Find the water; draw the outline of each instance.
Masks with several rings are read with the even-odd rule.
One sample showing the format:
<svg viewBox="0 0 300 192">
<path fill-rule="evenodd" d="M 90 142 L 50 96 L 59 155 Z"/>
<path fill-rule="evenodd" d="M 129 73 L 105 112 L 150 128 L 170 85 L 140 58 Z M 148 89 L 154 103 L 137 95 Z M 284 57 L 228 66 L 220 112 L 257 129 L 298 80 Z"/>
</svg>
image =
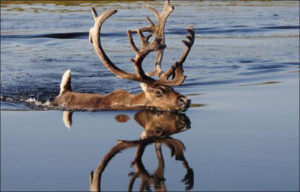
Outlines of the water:
<svg viewBox="0 0 300 192">
<path fill-rule="evenodd" d="M 188 186 L 192 186 L 192 190 L 197 191 L 296 191 L 299 187 L 299 139 L 298 82 L 288 80 L 284 82 L 270 85 L 233 87 L 210 92 L 200 97 L 193 97 L 193 101 L 200 101 L 208 104 L 207 106 L 189 109 L 182 119 L 189 119 L 192 127 L 188 129 L 188 120 L 185 122 L 187 129 L 179 129 L 177 134 L 169 135 L 169 142 L 177 142 L 179 146 L 173 148 L 180 152 L 183 144 L 185 149 L 182 153 L 189 167 L 193 171 L 193 175 L 184 167 L 182 158 L 175 160 L 164 139 L 155 139 L 161 145 L 164 162 L 164 185 L 168 191 L 183 190 Z M 167 135 L 173 133 L 172 128 L 180 118 L 169 115 L 157 117 L 151 116 L 145 117 L 136 114 L 143 112 L 125 111 L 93 112 L 74 112 L 71 118 L 60 111 L 2 111 L 1 118 L 1 190 L 56 191 L 86 191 L 90 189 L 89 176 L 91 171 L 96 171 L 103 158 L 118 144 L 118 140 L 130 141 L 133 146 L 123 148 L 109 161 L 102 174 L 100 187 L 104 191 L 127 191 L 131 177 L 127 174 L 137 171 L 135 167 L 130 165 L 136 157 L 137 145 L 147 145 L 142 158 L 143 164 L 149 175 L 153 175 L 158 166 L 158 161 L 154 144 L 149 141 L 137 141 L 141 136 L 145 137 L 146 130 L 157 136 Z M 138 176 L 133 186 L 134 191 L 139 190 L 141 180 Z M 188 172 L 189 180 L 193 185 L 186 185 L 181 181 Z M 142 123 L 141 119 L 147 119 L 146 123 Z M 120 119 L 127 122 L 120 122 L 115 119 Z M 158 127 L 161 131 L 152 131 Z M 139 116 L 139 122 L 134 116 Z M 151 189 L 155 190 L 152 184 Z"/>
<path fill-rule="evenodd" d="M 118 79 L 102 65 L 88 40 L 88 31 L 93 25 L 93 20 L 90 11 L 90 6 L 95 6 L 99 13 L 112 8 L 120 10 L 117 14 L 112 17 L 104 24 L 102 40 L 110 58 L 121 68 L 127 71 L 134 71 L 132 64 L 128 58 L 135 56 L 129 46 L 126 33 L 126 29 L 133 29 L 147 25 L 145 16 L 149 16 L 155 21 L 151 12 L 142 8 L 145 2 L 137 2 L 92 4 L 88 2 L 82 4 L 72 3 L 67 4 L 61 3 L 2 4 L 1 33 L 1 100 L 6 101 L 23 101 L 31 97 L 41 101 L 52 100 L 58 94 L 61 77 L 65 69 L 71 69 L 73 74 L 73 89 L 79 92 L 105 93 L 122 88 L 135 93 L 140 90 L 138 83 L 125 80 Z M 224 86 L 234 84 L 241 84 L 268 79 L 275 80 L 284 76 L 294 75 L 291 72 L 299 70 L 299 13 L 297 2 L 198 2 L 174 1 L 175 10 L 168 19 L 166 27 L 166 42 L 168 47 L 164 55 L 163 66 L 165 70 L 178 59 L 179 55 L 183 52 L 184 46 L 181 42 L 185 37 L 186 33 L 185 29 L 188 24 L 194 25 L 196 34 L 195 44 L 184 65 L 185 73 L 188 77 L 180 91 L 189 93 L 189 87 Z M 155 55 L 151 54 L 144 62 L 145 71 L 152 71 Z M 146 2 L 157 8 L 162 7 L 162 2 Z"/>
<path fill-rule="evenodd" d="M 179 92 L 192 98 L 192 107 L 184 114 L 157 113 L 130 111 L 75 112 L 71 115 L 66 112 L 51 109 L 51 102 L 58 93 L 61 76 L 67 68 L 72 70 L 72 89 L 79 92 L 107 93 L 117 89 L 123 89 L 135 93 L 141 90 L 138 83 L 119 79 L 105 68 L 98 58 L 92 46 L 88 41 L 88 32 L 93 23 L 90 7 L 94 6 L 99 13 L 109 9 L 119 9 L 118 13 L 111 17 L 103 26 L 103 45 L 112 61 L 126 71 L 134 72 L 132 64 L 128 58 L 135 56 L 129 46 L 126 31 L 147 25 L 145 15 L 155 19 L 149 11 L 142 8 L 145 3 L 159 9 L 162 7 L 163 1 L 104 1 L 93 3 L 86 1 L 28 1 L 2 1 L 1 6 L 1 190 L 56 191 L 90 190 L 89 176 L 91 171 L 96 171 L 103 158 L 123 140 L 127 145 L 109 161 L 103 172 L 100 186 L 102 190 L 125 191 L 130 185 L 131 173 L 137 171 L 152 184 L 157 181 L 169 191 L 190 189 L 197 191 L 294 191 L 299 189 L 299 5 L 298 1 L 170 1 L 176 8 L 168 19 L 165 31 L 167 47 L 162 65 L 165 70 L 178 59 L 185 47 L 181 42 L 185 37 L 187 24 L 194 25 L 196 36 L 195 43 L 184 65 L 187 78 L 183 85 L 175 88 Z M 155 54 L 151 54 L 146 59 L 143 66 L 147 72 L 153 70 Z M 146 148 L 141 161 L 136 161 L 135 167 L 130 166 L 137 155 L 138 146 Z M 160 143 L 163 156 L 163 164 L 156 152 L 154 143 Z M 133 185 L 133 190 L 138 190 L 142 179 L 138 176 Z M 158 165 L 164 165 L 164 169 L 157 169 Z M 163 174 L 165 180 L 161 180 L 159 174 Z M 154 181 L 155 169 L 158 177 Z M 186 176 L 186 183 L 180 181 Z M 178 152 L 171 157 L 172 151 Z M 93 182 L 92 186 L 100 184 Z"/>
</svg>

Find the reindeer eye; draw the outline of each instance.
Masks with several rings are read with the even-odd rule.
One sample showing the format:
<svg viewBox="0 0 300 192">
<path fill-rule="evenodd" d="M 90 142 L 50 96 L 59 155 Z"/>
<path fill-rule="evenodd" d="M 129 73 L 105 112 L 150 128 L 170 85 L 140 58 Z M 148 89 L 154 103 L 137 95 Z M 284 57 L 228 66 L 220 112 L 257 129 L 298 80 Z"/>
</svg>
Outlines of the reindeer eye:
<svg viewBox="0 0 300 192">
<path fill-rule="evenodd" d="M 163 134 L 163 128 L 161 127 L 156 127 L 155 130 L 155 135 L 158 136 L 164 135 Z"/>
<path fill-rule="evenodd" d="M 155 90 L 155 95 L 156 97 L 160 97 L 163 96 L 163 91 L 159 89 Z"/>
</svg>

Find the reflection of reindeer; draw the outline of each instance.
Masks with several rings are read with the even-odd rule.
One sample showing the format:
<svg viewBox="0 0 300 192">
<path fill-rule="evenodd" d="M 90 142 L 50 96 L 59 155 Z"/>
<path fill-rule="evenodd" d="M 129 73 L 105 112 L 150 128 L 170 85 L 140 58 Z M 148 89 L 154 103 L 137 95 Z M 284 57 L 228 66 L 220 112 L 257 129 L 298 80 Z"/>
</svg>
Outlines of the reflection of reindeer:
<svg viewBox="0 0 300 192">
<path fill-rule="evenodd" d="M 131 110 L 152 109 L 154 108 L 166 111 L 186 111 L 190 105 L 190 99 L 174 90 L 171 86 L 178 86 L 182 84 L 186 77 L 183 70 L 183 64 L 194 42 L 195 36 L 193 27 L 189 26 L 187 30 L 189 34 L 183 42 L 186 48 L 181 57 L 165 73 L 161 69 L 161 63 L 164 50 L 166 46 L 165 44 L 164 29 L 167 18 L 173 12 L 174 7 L 170 5 L 169 0 L 165 0 L 165 2 L 162 13 L 158 13 L 158 11 L 151 7 L 145 7 L 153 12 L 157 20 L 155 25 L 148 16 L 147 19 L 149 26 L 134 30 L 128 30 L 128 37 L 130 45 L 136 55 L 134 59 L 130 59 L 134 63 L 135 73 L 126 72 L 116 66 L 107 56 L 101 44 L 100 33 L 102 25 L 109 17 L 117 12 L 117 10 L 108 10 L 98 17 L 96 10 L 92 8 L 95 23 L 93 28 L 91 28 L 89 38 L 96 52 L 103 63 L 107 68 L 119 78 L 140 82 L 144 91 L 134 95 L 129 93 L 124 90 L 117 90 L 111 93 L 105 95 L 84 93 L 73 92 L 71 88 L 71 74 L 70 70 L 66 71 L 61 82 L 60 94 L 54 99 L 53 105 L 70 110 Z M 157 56 L 155 66 L 155 71 L 149 73 L 145 73 L 142 66 L 142 62 L 147 55 L 157 50 Z M 137 48 L 132 37 L 133 34 L 137 34 L 141 42 L 140 48 Z M 150 77 L 155 75 L 160 79 L 156 79 Z M 149 38 L 153 35 L 152 39 Z"/>
<path fill-rule="evenodd" d="M 175 154 L 175 159 L 182 161 L 182 163 L 187 172 L 182 181 L 185 182 L 187 190 L 192 189 L 194 180 L 193 170 L 189 166 L 184 156 L 183 151 L 185 149 L 184 145 L 180 140 L 170 137 L 170 135 L 186 130 L 190 128 L 190 122 L 187 116 L 183 114 L 160 112 L 143 111 L 135 114 L 135 119 L 144 129 L 140 140 L 127 141 L 121 140 L 105 155 L 95 171 L 90 173 L 90 191 L 100 191 L 101 183 L 101 177 L 104 170 L 111 159 L 118 153 L 128 148 L 137 147 L 136 155 L 132 164 L 135 166 L 135 172 L 130 173 L 131 178 L 129 182 L 128 191 L 132 191 L 133 186 L 136 178 L 141 178 L 140 191 L 149 190 L 152 185 L 156 191 L 166 191 L 164 175 L 164 161 L 161 149 L 161 144 L 166 145 L 170 150 L 173 157 Z M 142 158 L 145 148 L 154 142 L 158 162 L 158 166 L 154 173 L 150 174 L 143 165 Z"/>
<path fill-rule="evenodd" d="M 167 135 L 170 135 L 175 133 L 184 131 L 190 128 L 190 122 L 187 116 L 185 115 L 179 115 L 174 113 L 164 112 L 145 111 L 141 111 L 137 113 L 136 113 L 134 117 L 135 119 L 144 129 L 141 135 L 141 139 L 146 138 L 152 137 L 156 137 L 156 138 L 161 136 L 163 137 Z"/>
</svg>

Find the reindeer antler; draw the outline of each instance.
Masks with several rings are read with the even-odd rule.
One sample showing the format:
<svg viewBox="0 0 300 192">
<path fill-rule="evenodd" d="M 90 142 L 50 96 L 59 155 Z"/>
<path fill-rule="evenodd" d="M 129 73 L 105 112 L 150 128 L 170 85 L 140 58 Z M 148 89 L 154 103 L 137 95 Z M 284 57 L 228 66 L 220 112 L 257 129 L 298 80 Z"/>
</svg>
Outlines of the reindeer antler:
<svg viewBox="0 0 300 192">
<path fill-rule="evenodd" d="M 140 29 L 141 32 L 149 32 L 154 34 L 156 38 L 157 38 L 161 39 L 161 43 L 164 44 L 165 44 L 165 40 L 164 31 L 166 21 L 169 15 L 173 12 L 174 8 L 174 6 L 171 6 L 169 0 L 165 0 L 165 1 L 162 13 L 160 15 L 157 10 L 152 7 L 146 5 L 145 8 L 146 8 L 153 12 L 157 20 L 157 24 L 155 26 L 153 23 L 151 19 L 147 16 L 146 18 L 147 22 L 148 20 L 149 26 L 145 27 Z M 161 70 L 161 63 L 163 55 L 164 49 L 162 49 L 157 51 L 157 55 L 155 65 L 155 71 L 151 72 L 146 74 L 150 76 L 156 75 L 158 78 L 162 71 Z M 133 33 L 137 33 L 137 31 L 132 30 L 134 31 L 129 30 L 130 35 Z"/>
<path fill-rule="evenodd" d="M 186 48 L 180 59 L 173 64 L 167 72 L 163 73 L 160 77 L 161 79 L 166 80 L 172 75 L 173 77 L 173 81 L 179 82 L 178 83 L 178 85 L 182 84 L 186 77 L 186 76 L 183 75 L 184 70 L 183 69 L 183 64 L 192 47 L 194 43 L 195 36 L 194 29 L 192 25 L 189 25 L 187 29 L 187 32 L 190 34 L 185 37 L 189 40 L 188 41 L 184 40 L 181 41 L 185 44 Z"/>
<path fill-rule="evenodd" d="M 100 33 L 101 28 L 104 21 L 117 12 L 117 10 L 109 10 L 105 12 L 100 16 L 97 16 L 97 11 L 93 8 L 91 8 L 94 19 L 95 22 L 93 28 L 90 29 L 89 38 L 90 41 L 93 45 L 96 52 L 100 59 L 107 68 L 119 78 L 123 79 L 127 79 L 145 83 L 147 83 L 155 80 L 149 77 L 144 74 L 142 69 L 136 71 L 141 72 L 141 74 L 137 75 L 132 73 L 126 72 L 117 67 L 107 56 L 103 49 L 101 44 Z"/>
<path fill-rule="evenodd" d="M 182 64 L 183 64 L 190 50 L 194 43 L 195 36 L 194 29 L 192 25 L 189 25 L 187 29 L 189 33 L 187 37 L 188 41 L 183 40 L 182 42 L 185 44 L 186 48 L 183 54 L 179 60 L 172 65 L 168 71 L 164 73 L 161 69 L 161 64 L 163 53 L 164 50 L 159 50 L 157 53 L 156 61 L 155 65 L 155 69 L 153 72 L 147 73 L 147 75 L 152 76 L 156 76 L 165 81 L 168 80 L 171 75 L 172 75 L 172 83 L 169 80 L 168 84 L 172 84 L 174 86 L 182 84 L 186 77 L 186 76 L 183 75 L 183 68 Z M 165 0 L 165 1 L 162 14 L 158 14 L 158 11 L 153 8 L 149 6 L 144 6 L 148 9 L 152 11 L 157 19 L 157 29 L 156 31 L 152 30 L 154 24 L 153 23 L 148 16 L 147 18 L 146 16 L 147 21 L 148 21 L 150 25 L 151 26 L 140 29 L 141 31 L 145 31 L 152 32 L 158 36 L 162 39 L 162 43 L 165 43 L 164 30 L 166 20 L 171 13 L 173 12 L 174 8 L 175 7 L 171 6 L 169 0 Z M 160 82 L 163 83 L 163 81 Z"/>
<path fill-rule="evenodd" d="M 127 79 L 140 82 L 145 83 L 151 86 L 162 85 L 177 86 L 182 84 L 186 77 L 183 74 L 183 69 L 182 65 L 190 50 L 193 44 L 194 40 L 194 31 L 192 26 L 187 29 L 190 33 L 188 37 L 189 41 L 183 41 L 187 48 L 182 57 L 175 63 L 171 67 L 166 73 L 162 73 L 161 68 L 161 62 L 163 55 L 163 51 L 166 46 L 165 44 L 164 31 L 166 20 L 171 13 L 174 9 L 174 7 L 170 5 L 169 0 L 165 0 L 163 10 L 161 14 L 158 13 L 157 10 L 149 6 L 146 6 L 147 9 L 151 10 L 154 14 L 157 20 L 157 24 L 155 26 L 149 17 L 145 17 L 149 23 L 149 26 L 140 29 L 132 30 L 127 31 L 129 42 L 132 49 L 136 54 L 135 58 L 130 60 L 134 63 L 136 74 L 126 72 L 122 70 L 112 63 L 105 53 L 101 45 L 100 36 L 100 32 L 102 25 L 106 19 L 117 12 L 117 10 L 111 10 L 107 11 L 100 16 L 97 16 L 96 10 L 92 7 L 92 13 L 94 17 L 95 22 L 94 26 L 90 30 L 90 34 L 89 38 L 94 47 L 95 50 L 101 60 L 106 67 L 118 77 L 123 79 Z M 142 67 L 142 63 L 144 59 L 149 53 L 157 50 L 157 55 L 155 67 L 155 71 L 145 75 L 145 73 Z M 137 33 L 141 42 L 141 47 L 137 48 L 131 35 Z M 161 78 L 159 80 L 155 80 L 149 76 L 155 75 Z M 154 37 L 153 42 L 148 42 L 153 33 Z M 144 36 L 143 32 L 151 32 L 146 36 Z M 171 75 L 173 75 L 173 79 L 168 80 Z"/>
</svg>

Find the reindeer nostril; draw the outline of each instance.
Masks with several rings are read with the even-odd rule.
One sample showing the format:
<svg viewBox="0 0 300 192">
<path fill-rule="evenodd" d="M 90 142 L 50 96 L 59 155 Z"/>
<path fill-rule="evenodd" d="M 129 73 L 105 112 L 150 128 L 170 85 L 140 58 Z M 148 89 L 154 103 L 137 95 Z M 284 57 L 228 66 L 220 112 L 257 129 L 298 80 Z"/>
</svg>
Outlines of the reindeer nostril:
<svg viewBox="0 0 300 192">
<path fill-rule="evenodd" d="M 187 98 L 187 104 L 190 105 L 191 103 L 191 99 Z"/>
<path fill-rule="evenodd" d="M 187 98 L 183 96 L 181 96 L 178 98 L 179 104 L 186 104 L 187 102 Z"/>
</svg>

